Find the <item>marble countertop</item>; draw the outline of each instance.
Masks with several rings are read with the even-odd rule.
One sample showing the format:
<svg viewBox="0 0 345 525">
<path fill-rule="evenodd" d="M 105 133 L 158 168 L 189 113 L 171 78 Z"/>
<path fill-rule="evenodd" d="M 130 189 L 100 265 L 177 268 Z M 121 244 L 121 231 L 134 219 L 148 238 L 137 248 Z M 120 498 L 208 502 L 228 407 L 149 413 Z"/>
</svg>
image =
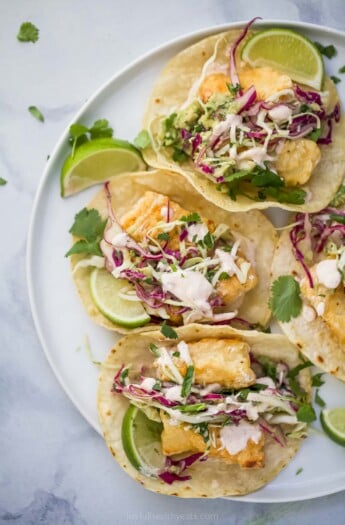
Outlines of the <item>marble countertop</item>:
<svg viewBox="0 0 345 525">
<path fill-rule="evenodd" d="M 94 2 L 87 0 L 14 0 L 0 4 L 0 59 L 1 69 L 0 96 L 0 176 L 8 180 L 8 184 L 0 188 L 0 217 L 2 246 L 0 265 L 0 339 L 1 343 L 0 410 L 0 524 L 101 525 L 160 523 L 262 525 L 344 523 L 344 492 L 315 500 L 280 504 L 256 504 L 219 500 L 181 500 L 155 495 L 144 490 L 124 474 L 111 459 L 103 441 L 81 416 L 60 387 L 43 354 L 32 320 L 28 298 L 25 271 L 25 254 L 28 224 L 35 192 L 48 155 L 75 113 L 92 93 L 117 70 L 147 51 L 172 38 L 207 26 L 248 19 L 259 14 L 266 19 L 278 18 L 316 23 L 342 30 L 345 25 L 345 13 L 343 0 L 330 0 L 326 3 L 316 0 L 269 0 L 238 2 L 211 0 L 137 1 L 101 0 Z M 35 44 L 17 42 L 16 35 L 22 21 L 32 21 L 40 30 L 40 40 Z M 37 105 L 46 117 L 43 124 L 35 120 L 26 109 L 31 105 Z M 114 469 L 120 483 L 114 484 Z"/>
</svg>

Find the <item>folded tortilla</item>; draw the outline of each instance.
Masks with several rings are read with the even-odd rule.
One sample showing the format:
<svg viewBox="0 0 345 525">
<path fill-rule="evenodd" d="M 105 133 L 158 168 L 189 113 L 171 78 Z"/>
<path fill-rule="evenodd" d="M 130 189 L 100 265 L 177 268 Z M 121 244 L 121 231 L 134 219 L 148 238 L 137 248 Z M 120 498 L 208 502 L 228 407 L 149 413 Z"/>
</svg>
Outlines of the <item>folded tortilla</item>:
<svg viewBox="0 0 345 525">
<path fill-rule="evenodd" d="M 265 209 L 269 207 L 276 207 L 288 210 L 311 212 L 316 211 L 326 206 L 338 188 L 345 174 L 345 119 L 343 111 L 339 123 L 333 126 L 332 144 L 320 146 L 321 152 L 321 160 L 313 171 L 311 177 L 308 182 L 300 187 L 307 192 L 307 196 L 304 204 L 295 204 L 281 203 L 269 198 L 263 201 L 251 200 L 242 195 L 238 195 L 236 200 L 232 200 L 229 195 L 224 194 L 217 190 L 217 185 L 196 169 L 191 161 L 181 164 L 173 161 L 164 148 L 156 152 L 150 147 L 146 148 L 143 153 L 146 161 L 150 166 L 174 170 L 185 176 L 198 192 L 206 199 L 226 210 L 233 211 L 244 211 L 252 209 Z M 214 53 L 216 44 L 219 45 L 214 59 L 221 66 L 227 67 L 229 62 L 228 49 L 240 34 L 242 30 L 233 30 L 212 35 L 187 48 L 171 59 L 163 69 L 153 88 L 142 123 L 144 129 L 149 129 L 154 138 L 160 135 L 161 122 L 172 113 L 179 110 L 188 97 L 190 90 L 200 77 L 204 64 Z M 331 79 L 326 76 L 323 90 L 329 92 L 329 100 L 327 106 L 327 112 L 331 112 L 339 99 L 336 89 Z"/>
<path fill-rule="evenodd" d="M 275 230 L 269 220 L 261 213 L 254 210 L 247 214 L 233 213 L 228 213 L 200 196 L 188 180 L 179 174 L 164 170 L 118 175 L 110 180 L 109 187 L 112 197 L 112 207 L 118 219 L 131 209 L 138 200 L 148 191 L 153 191 L 166 195 L 186 209 L 192 212 L 196 211 L 203 217 L 212 219 L 216 224 L 224 223 L 229 226 L 234 235 L 241 239 L 241 251 L 252 264 L 258 277 L 258 283 L 255 288 L 246 294 L 237 316 L 245 318 L 250 323 L 257 323 L 266 326 L 270 318 L 270 311 L 268 307 L 270 268 L 277 237 Z M 109 329 L 123 333 L 138 332 L 152 330 L 156 325 L 151 323 L 140 328 L 130 329 L 117 325 L 106 318 L 95 305 L 90 294 L 89 283 L 92 267 L 76 267 L 80 260 L 88 258 L 83 255 L 72 255 L 71 260 L 73 278 L 82 302 L 88 314 L 96 323 Z M 103 218 L 108 218 L 105 190 L 101 189 L 87 207 L 97 209 Z"/>
<path fill-rule="evenodd" d="M 157 479 L 146 477 L 136 470 L 129 461 L 123 449 L 121 438 L 121 426 L 124 415 L 130 403 L 123 395 L 111 393 L 115 375 L 123 363 L 129 365 L 139 373 L 142 366 L 151 368 L 155 356 L 147 349 L 150 343 L 158 345 L 163 343 L 166 348 L 184 340 L 187 344 L 204 338 L 235 339 L 248 343 L 252 355 L 257 358 L 265 356 L 273 361 L 286 363 L 290 369 L 301 363 L 298 352 L 285 336 L 235 330 L 229 327 L 213 327 L 194 324 L 177 329 L 179 339 L 172 342 L 164 338 L 159 331 L 125 337 L 112 348 L 102 367 L 99 379 L 98 398 L 98 409 L 100 421 L 106 443 L 112 455 L 123 469 L 134 479 L 146 488 L 158 493 L 188 498 L 195 497 L 210 498 L 243 495 L 258 490 L 279 474 L 294 456 L 301 444 L 302 438 L 286 438 L 286 446 L 281 446 L 268 435 L 264 437 L 265 466 L 259 469 L 241 468 L 236 464 L 227 464 L 218 457 L 209 457 L 207 461 L 195 463 L 185 472 L 191 475 L 191 479 L 174 483 L 169 485 Z M 305 369 L 299 373 L 298 380 L 310 400 L 311 384 L 309 371 Z"/>
<path fill-rule="evenodd" d="M 321 316 L 315 315 L 314 319 L 310 320 L 304 316 L 302 311 L 298 317 L 293 318 L 288 322 L 279 322 L 281 328 L 291 342 L 295 344 L 306 357 L 317 366 L 345 382 L 345 347 L 339 339 L 329 328 L 327 324 Z M 272 281 L 283 275 L 293 275 L 299 282 L 306 277 L 300 263 L 296 260 L 289 237 L 289 230 L 285 230 L 281 236 L 277 245 L 272 266 Z M 309 306 L 308 299 L 302 294 L 303 303 Z"/>
</svg>

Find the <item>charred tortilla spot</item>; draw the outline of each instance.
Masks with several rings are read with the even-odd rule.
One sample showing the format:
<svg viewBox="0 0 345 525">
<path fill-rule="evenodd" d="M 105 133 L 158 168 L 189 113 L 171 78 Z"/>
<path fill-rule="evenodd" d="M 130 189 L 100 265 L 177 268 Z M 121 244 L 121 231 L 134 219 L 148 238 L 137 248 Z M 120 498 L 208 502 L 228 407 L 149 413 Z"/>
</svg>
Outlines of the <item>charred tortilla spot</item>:
<svg viewBox="0 0 345 525">
<path fill-rule="evenodd" d="M 303 345 L 301 343 L 297 343 L 297 347 L 301 349 L 302 349 Z"/>
<path fill-rule="evenodd" d="M 316 356 L 318 357 L 316 358 L 318 362 L 323 363 L 324 361 L 323 357 L 319 355 L 320 356 Z"/>
<path fill-rule="evenodd" d="M 159 98 L 156 98 L 155 101 L 158 105 L 161 101 Z"/>
</svg>

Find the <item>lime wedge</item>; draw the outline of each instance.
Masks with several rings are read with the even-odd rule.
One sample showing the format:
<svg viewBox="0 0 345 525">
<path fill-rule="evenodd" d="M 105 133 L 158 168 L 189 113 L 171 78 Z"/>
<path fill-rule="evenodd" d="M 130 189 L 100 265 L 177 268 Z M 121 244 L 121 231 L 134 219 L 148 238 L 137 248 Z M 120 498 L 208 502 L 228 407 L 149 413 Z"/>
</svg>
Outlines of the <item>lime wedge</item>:
<svg viewBox="0 0 345 525">
<path fill-rule="evenodd" d="M 345 408 L 336 408 L 334 409 L 327 409 L 322 411 L 320 415 L 320 420 L 323 428 L 326 434 L 334 441 L 343 446 L 345 446 Z"/>
<path fill-rule="evenodd" d="M 146 169 L 146 165 L 143 160 L 139 151 L 128 142 L 119 139 L 107 138 L 101 138 L 92 140 L 83 144 L 76 149 L 74 156 L 70 155 L 67 157 L 62 167 L 60 178 L 61 188 L 61 196 L 64 197 L 71 195 L 95 184 L 106 181 L 111 177 L 117 174 L 127 172 L 132 172 Z"/>
<path fill-rule="evenodd" d="M 123 447 L 127 457 L 131 464 L 138 470 L 147 475 L 153 475 L 156 471 L 164 466 L 164 457 L 161 450 L 161 433 L 163 428 L 162 423 L 150 420 L 142 411 L 133 405 L 130 405 L 125 414 L 122 424 L 121 434 Z"/>
<path fill-rule="evenodd" d="M 285 73 L 293 80 L 300 83 L 305 84 L 318 90 L 322 88 L 324 76 L 324 65 L 322 57 L 319 51 L 313 43 L 307 38 L 292 30 L 276 28 L 261 31 L 253 35 L 246 43 L 242 50 L 241 58 L 251 66 L 254 67 L 269 66 Z"/>
<path fill-rule="evenodd" d="M 130 301 L 123 299 L 118 295 L 119 291 L 125 287 L 128 288 L 129 284 L 126 280 L 114 278 L 111 274 L 104 269 L 95 268 L 92 272 L 90 278 L 90 288 L 91 296 L 96 306 L 104 316 L 113 322 L 124 327 L 133 328 L 142 326 L 146 324 L 150 321 L 150 317 L 146 312 L 141 303 L 136 301 Z"/>
</svg>

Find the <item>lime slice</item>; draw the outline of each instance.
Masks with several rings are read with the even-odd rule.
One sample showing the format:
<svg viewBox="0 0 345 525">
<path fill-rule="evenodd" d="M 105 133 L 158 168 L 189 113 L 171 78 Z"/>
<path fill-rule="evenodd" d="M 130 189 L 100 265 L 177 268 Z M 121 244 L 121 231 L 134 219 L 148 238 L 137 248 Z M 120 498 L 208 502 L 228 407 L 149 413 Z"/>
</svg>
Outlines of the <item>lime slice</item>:
<svg viewBox="0 0 345 525">
<path fill-rule="evenodd" d="M 287 29 L 274 28 L 258 32 L 248 40 L 242 50 L 241 58 L 253 67 L 269 66 L 280 70 L 288 75 L 293 80 L 300 83 L 305 84 L 318 90 L 322 88 L 324 73 L 324 65 L 322 57 L 319 51 L 311 41 L 297 32 Z"/>
<path fill-rule="evenodd" d="M 345 408 L 336 408 L 334 409 L 327 409 L 322 411 L 320 415 L 320 420 L 323 428 L 326 434 L 334 441 L 343 446 L 345 446 Z"/>
<path fill-rule="evenodd" d="M 132 172 L 146 169 L 146 165 L 142 159 L 140 152 L 128 142 L 119 139 L 107 138 L 101 138 L 92 140 L 83 144 L 77 148 L 73 157 L 69 155 L 63 164 L 60 177 L 61 189 L 61 196 L 64 197 L 71 195 L 95 184 L 106 181 L 111 177 L 117 174 L 127 172 Z"/>
<path fill-rule="evenodd" d="M 127 457 L 131 464 L 138 470 L 148 475 L 152 475 L 164 466 L 164 457 L 161 450 L 161 433 L 163 428 L 162 423 L 150 420 L 142 411 L 133 405 L 130 405 L 125 414 L 122 424 L 121 434 L 122 438 L 122 444 Z"/>
<path fill-rule="evenodd" d="M 150 321 L 150 317 L 146 312 L 141 303 L 136 301 L 129 301 L 121 298 L 118 294 L 120 290 L 130 285 L 126 280 L 114 278 L 111 274 L 104 269 L 97 268 L 92 271 L 90 279 L 90 288 L 91 296 L 95 304 L 104 316 L 113 322 L 124 327 L 133 328 L 142 326 Z"/>
</svg>

